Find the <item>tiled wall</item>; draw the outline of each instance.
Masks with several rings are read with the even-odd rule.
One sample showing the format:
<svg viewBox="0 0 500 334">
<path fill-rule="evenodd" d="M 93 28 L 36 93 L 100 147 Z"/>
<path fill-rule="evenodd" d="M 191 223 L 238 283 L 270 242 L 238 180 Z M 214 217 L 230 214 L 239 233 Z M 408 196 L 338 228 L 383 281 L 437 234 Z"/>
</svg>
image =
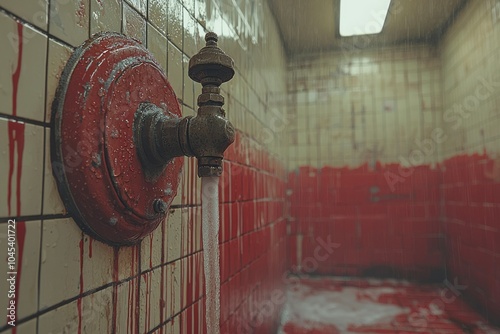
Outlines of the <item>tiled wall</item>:
<svg viewBox="0 0 500 334">
<path fill-rule="evenodd" d="M 439 222 L 438 189 L 439 174 L 437 170 L 424 166 L 417 167 L 392 189 L 387 181 L 386 174 L 399 175 L 400 165 L 396 164 L 381 165 L 377 164 L 375 169 L 370 168 L 366 163 L 356 168 L 336 168 L 328 166 L 323 168 L 301 167 L 289 174 L 289 186 L 291 190 L 290 203 L 292 220 L 289 222 L 291 270 L 299 272 L 354 276 L 391 277 L 431 281 L 442 279 L 444 262 L 443 255 L 443 237 Z M 326 242 L 333 244 L 326 254 L 323 244 Z"/>
<path fill-rule="evenodd" d="M 371 51 L 347 50 L 294 58 L 289 65 L 288 87 L 291 104 L 288 115 L 289 129 L 289 164 L 292 170 L 289 175 L 291 217 L 290 226 L 291 265 L 298 271 L 348 275 L 366 274 L 416 278 L 426 280 L 440 278 L 443 265 L 443 240 L 439 222 L 438 193 L 438 172 L 434 165 L 438 160 L 438 143 L 433 139 L 441 134 L 434 132 L 440 122 L 442 104 L 441 89 L 441 64 L 439 56 L 433 47 L 409 45 Z M 321 244 L 317 239 L 328 237 L 339 246 L 321 262 L 316 253 Z"/>
<path fill-rule="evenodd" d="M 443 65 L 443 83 L 444 103 L 443 124 L 447 137 L 442 146 L 442 152 L 445 159 L 442 168 L 442 198 L 444 213 L 444 228 L 446 235 L 446 255 L 447 273 L 450 280 L 456 280 L 467 288 L 462 291 L 465 296 L 483 309 L 490 319 L 499 321 L 500 317 L 500 171 L 500 134 L 498 130 L 500 126 L 500 64 L 498 60 L 500 53 L 500 2 L 473 0 L 466 8 L 448 32 L 440 46 L 440 52 Z"/>
<path fill-rule="evenodd" d="M 347 166 L 356 167 L 366 162 L 372 166 L 378 161 L 384 163 L 419 164 L 427 164 L 435 162 L 437 157 L 437 149 L 421 157 L 411 155 L 416 150 L 421 149 L 421 141 L 430 137 L 438 122 L 442 106 L 440 70 L 441 66 L 439 57 L 435 49 L 427 46 L 417 46 L 409 45 L 405 47 L 378 49 L 371 51 L 347 50 L 293 58 L 289 63 L 288 86 L 290 107 L 287 119 L 290 141 L 288 148 L 290 169 L 306 165 L 317 167 L 327 166 L 342 167 Z"/>
<path fill-rule="evenodd" d="M 17 217 L 18 235 L 18 333 L 204 333 L 203 268 L 201 234 L 200 180 L 196 176 L 195 161 L 186 158 L 181 185 L 168 219 L 138 246 L 115 249 L 93 240 L 81 232 L 64 209 L 51 172 L 50 155 L 50 108 L 61 71 L 72 50 L 94 33 L 102 30 L 122 32 L 143 42 L 164 68 L 181 104 L 184 115 L 193 114 L 195 98 L 202 89 L 187 77 L 188 58 L 204 45 L 204 34 L 208 29 L 219 34 L 220 45 L 235 61 L 237 74 L 231 82 L 222 86 L 229 118 L 238 129 L 236 143 L 228 150 L 221 185 L 221 323 L 225 333 L 246 332 L 271 332 L 280 309 L 279 303 L 261 314 L 262 306 L 282 284 L 281 274 L 285 269 L 286 224 L 283 216 L 286 175 L 280 149 L 284 145 L 282 136 L 273 137 L 269 128 L 275 118 L 275 107 L 270 96 L 281 95 L 286 90 L 285 59 L 277 27 L 265 1 L 139 0 L 122 1 L 114 0 L 51 0 L 29 1 L 3 0 L 0 4 L 0 43 L 2 47 L 0 69 L 0 246 L 4 255 L 7 218 Z M 0 305 L 7 307 L 6 282 L 4 278 L 0 282 Z M 0 332 L 11 332 L 1 311 Z"/>
</svg>

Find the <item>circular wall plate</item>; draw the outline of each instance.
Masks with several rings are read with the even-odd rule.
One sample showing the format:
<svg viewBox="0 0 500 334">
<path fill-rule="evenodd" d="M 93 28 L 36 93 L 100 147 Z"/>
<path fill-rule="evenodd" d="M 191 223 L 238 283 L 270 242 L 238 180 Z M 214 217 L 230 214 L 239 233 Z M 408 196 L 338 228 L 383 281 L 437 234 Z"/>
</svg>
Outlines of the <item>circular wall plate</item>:
<svg viewBox="0 0 500 334">
<path fill-rule="evenodd" d="M 166 217 L 170 205 L 176 194 L 183 162 L 182 157 L 172 159 L 164 166 L 164 171 L 153 179 L 143 170 L 134 139 L 134 117 L 140 106 L 146 104 L 153 104 L 162 109 L 167 117 L 178 118 L 182 116 L 176 96 L 165 75 L 151 54 L 139 42 L 116 33 L 102 33 L 95 35 L 75 50 L 63 71 L 52 107 L 51 151 L 53 170 L 61 196 L 69 212 L 84 231 L 97 239 L 112 245 L 130 245 L 136 243 L 154 230 Z"/>
</svg>

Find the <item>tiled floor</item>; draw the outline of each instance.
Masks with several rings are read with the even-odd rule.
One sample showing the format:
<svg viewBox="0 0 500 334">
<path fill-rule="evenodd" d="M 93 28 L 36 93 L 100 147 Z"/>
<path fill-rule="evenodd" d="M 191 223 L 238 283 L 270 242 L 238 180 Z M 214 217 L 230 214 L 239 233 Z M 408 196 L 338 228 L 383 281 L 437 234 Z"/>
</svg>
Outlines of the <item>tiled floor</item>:
<svg viewBox="0 0 500 334">
<path fill-rule="evenodd" d="M 325 334 L 348 333 L 433 333 L 445 334 L 460 333 L 477 333 L 498 334 L 500 330 L 493 327 L 458 297 L 464 287 L 447 282 L 442 285 L 417 285 L 403 281 L 387 280 L 332 278 L 302 278 L 291 282 L 288 291 L 288 300 L 283 312 L 279 334 Z"/>
</svg>

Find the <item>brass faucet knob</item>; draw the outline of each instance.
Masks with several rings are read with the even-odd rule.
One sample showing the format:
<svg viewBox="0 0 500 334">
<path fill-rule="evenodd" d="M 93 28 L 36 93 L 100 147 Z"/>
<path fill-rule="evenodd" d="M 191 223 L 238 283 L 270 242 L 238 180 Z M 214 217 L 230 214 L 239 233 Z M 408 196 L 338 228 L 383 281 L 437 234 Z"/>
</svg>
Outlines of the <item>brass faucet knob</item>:
<svg viewBox="0 0 500 334">
<path fill-rule="evenodd" d="M 218 36 L 212 32 L 208 32 L 205 37 L 206 45 L 195 55 L 189 60 L 189 69 L 188 74 L 191 79 L 202 84 L 203 86 L 210 85 L 219 86 L 223 83 L 231 80 L 234 75 L 234 62 L 232 58 L 227 55 L 217 46 Z"/>
</svg>

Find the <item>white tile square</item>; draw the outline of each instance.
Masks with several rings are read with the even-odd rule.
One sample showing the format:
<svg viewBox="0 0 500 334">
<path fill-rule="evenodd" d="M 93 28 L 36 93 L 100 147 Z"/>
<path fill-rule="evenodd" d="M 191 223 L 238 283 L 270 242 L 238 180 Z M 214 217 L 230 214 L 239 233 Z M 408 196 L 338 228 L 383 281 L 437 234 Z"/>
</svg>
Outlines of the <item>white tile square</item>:
<svg viewBox="0 0 500 334">
<path fill-rule="evenodd" d="M 147 46 L 148 50 L 152 53 L 156 60 L 160 65 L 164 72 L 166 72 L 167 66 L 167 41 L 166 37 L 161 34 L 154 26 L 149 23 L 147 25 L 148 34 L 147 35 Z"/>
<path fill-rule="evenodd" d="M 44 30 L 48 29 L 47 28 L 48 16 L 48 0 L 28 1 L 8 0 L 4 0 L 1 4 L 3 8 L 11 12 L 26 21 Z"/>
<path fill-rule="evenodd" d="M 167 285 L 167 273 L 164 267 L 163 274 L 161 268 L 156 268 L 156 269 L 145 274 L 142 274 L 141 286 L 140 313 L 139 326 L 140 332 L 146 333 L 148 332 L 160 324 L 160 321 L 164 321 L 167 319 L 164 315 L 167 301 L 161 294 L 162 289 L 165 296 L 165 289 Z M 161 284 L 163 284 L 163 289 L 161 288 Z"/>
<path fill-rule="evenodd" d="M 166 254 L 166 258 L 167 262 L 171 262 L 176 260 L 181 257 L 181 249 L 182 227 L 182 215 L 181 211 L 185 210 L 187 209 L 176 209 L 171 211 L 167 220 L 166 228 L 165 233 L 166 234 L 165 238 L 166 242 L 165 246 Z"/>
<path fill-rule="evenodd" d="M 144 18 L 136 11 L 126 3 L 124 1 L 123 6 L 123 10 L 122 29 L 124 34 L 130 37 L 134 38 L 138 40 L 146 46 L 146 22 Z"/>
<path fill-rule="evenodd" d="M 91 34 L 94 34 L 98 32 L 102 31 L 121 32 L 121 11 L 122 1 L 118 0 L 108 0 L 104 1 L 100 0 L 91 0 L 91 7 L 92 13 L 90 22 L 91 26 Z"/>
<path fill-rule="evenodd" d="M 188 57 L 192 57 L 197 51 L 198 28 L 198 24 L 194 18 L 186 8 L 183 8 L 182 14 L 183 16 L 183 36 L 184 40 L 183 45 L 183 51 Z"/>
<path fill-rule="evenodd" d="M 137 310 L 137 304 L 140 292 L 139 288 L 139 284 L 143 284 L 141 277 L 136 277 L 117 286 L 117 299 L 114 306 L 116 310 L 116 333 L 137 333 L 136 329 L 139 328 L 139 317 L 141 313 L 141 309 Z M 140 334 L 144 331 L 139 330 Z"/>
<path fill-rule="evenodd" d="M 140 245 L 141 249 L 141 272 L 154 268 L 162 264 L 162 257 L 163 259 L 163 263 L 166 262 L 166 240 L 166 232 L 167 224 L 166 219 L 149 235 L 145 237 L 142 241 Z"/>
<path fill-rule="evenodd" d="M 195 84 L 199 85 L 196 83 L 190 78 L 188 74 L 189 64 L 189 59 L 187 56 L 183 56 L 183 76 L 184 74 L 183 83 L 183 96 L 182 94 L 183 101 L 188 107 L 192 109 L 195 105 L 194 86 Z"/>
<path fill-rule="evenodd" d="M 95 333 L 112 333 L 113 305 L 113 288 L 111 287 L 96 292 L 84 297 L 80 301 L 76 300 L 55 309 L 42 315 L 38 318 L 39 324 L 39 333 L 77 333 L 79 332 L 88 334 Z"/>
<path fill-rule="evenodd" d="M 16 22 L 11 18 L 0 12 L 0 31 L 4 32 L 0 35 L 0 44 L 5 46 L 2 51 L 2 62 L 0 62 L 0 99 L 2 103 L 0 106 L 0 114 L 14 115 L 14 112 L 17 116 L 40 121 L 44 121 L 45 72 L 47 40 L 45 36 L 29 27 Z M 17 88 L 17 96 L 13 95 Z M 16 106 L 16 110 L 14 110 L 14 102 Z M 20 40 L 20 34 L 23 34 Z"/>
<path fill-rule="evenodd" d="M 127 2 L 138 11 L 141 15 L 145 17 L 146 16 L 147 6 L 147 0 L 124 0 Z"/>
<path fill-rule="evenodd" d="M 148 5 L 149 5 L 148 12 L 148 17 L 150 22 L 159 30 L 162 35 L 166 36 L 167 32 L 168 12 L 168 6 L 169 0 L 149 0 Z"/>
<path fill-rule="evenodd" d="M 113 280 L 114 254 L 113 248 L 95 240 L 84 234 L 72 219 L 45 220 L 43 229 L 41 275 L 40 280 L 40 305 L 41 309 L 48 307 L 92 289 L 98 288 Z M 82 280 L 84 287 L 79 287 Z"/>
<path fill-rule="evenodd" d="M 0 118 L 0 170 L 6 171 L 0 174 L 0 184 L 6 185 L 0 189 L 0 217 L 9 217 L 35 215 L 41 215 L 43 166 L 44 148 L 43 150 L 44 136 L 44 128 L 39 126 L 17 122 L 10 120 Z"/>
<path fill-rule="evenodd" d="M 89 14 L 89 6 L 90 0 L 80 0 L 76 1 L 50 1 L 50 25 L 49 30 L 51 34 L 59 38 L 69 44 L 76 47 L 89 38 L 89 23 L 90 19 Z"/>
<path fill-rule="evenodd" d="M 168 4 L 167 11 L 168 26 L 167 35 L 168 39 L 180 49 L 182 50 L 183 46 L 182 44 L 183 40 L 183 6 L 179 0 L 170 0 Z"/>
<path fill-rule="evenodd" d="M 62 73 L 67 62 L 71 55 L 73 50 L 71 48 L 59 43 L 52 39 L 50 39 L 48 49 L 48 61 L 46 85 L 47 85 L 46 108 L 45 121 L 50 123 L 51 119 L 52 109 L 52 105 L 59 82 Z"/>
<path fill-rule="evenodd" d="M 182 99 L 183 95 L 183 79 L 184 75 L 183 70 L 183 56 L 179 49 L 169 42 L 168 45 L 167 73 L 167 77 L 169 82 L 173 89 L 178 99 Z"/>
<path fill-rule="evenodd" d="M 37 312 L 38 290 L 38 277 L 40 241 L 41 225 L 41 221 L 32 221 L 24 222 L 17 220 L 15 223 L 16 247 L 15 257 L 16 269 L 11 271 L 17 272 L 17 279 L 20 280 L 20 285 L 16 285 L 17 305 L 17 319 L 21 319 Z M 0 249 L 2 249 L 2 254 L 7 254 L 6 249 L 11 246 L 7 244 L 8 230 L 8 224 L 3 222 L 0 226 Z M 0 281 L 0 291 L 4 292 L 8 291 L 7 273 L 5 273 L 5 278 Z M 4 305 L 8 305 L 8 298 L 7 293 L 0 294 L 0 302 Z M 2 316 L 0 322 L 0 327 L 4 326 L 7 322 L 7 318 Z M 6 311 L 2 310 L 0 314 L 4 315 Z M 21 241 L 23 241 L 23 246 L 21 249 Z M 7 263 L 5 260 L 5 268 L 7 268 Z"/>
<path fill-rule="evenodd" d="M 42 210 L 44 215 L 53 214 L 66 214 L 67 211 L 59 193 L 58 186 L 57 188 L 56 178 L 53 173 L 51 160 L 50 129 L 46 129 L 45 146 L 45 169 L 44 178 L 43 201 L 43 206 Z"/>
</svg>

